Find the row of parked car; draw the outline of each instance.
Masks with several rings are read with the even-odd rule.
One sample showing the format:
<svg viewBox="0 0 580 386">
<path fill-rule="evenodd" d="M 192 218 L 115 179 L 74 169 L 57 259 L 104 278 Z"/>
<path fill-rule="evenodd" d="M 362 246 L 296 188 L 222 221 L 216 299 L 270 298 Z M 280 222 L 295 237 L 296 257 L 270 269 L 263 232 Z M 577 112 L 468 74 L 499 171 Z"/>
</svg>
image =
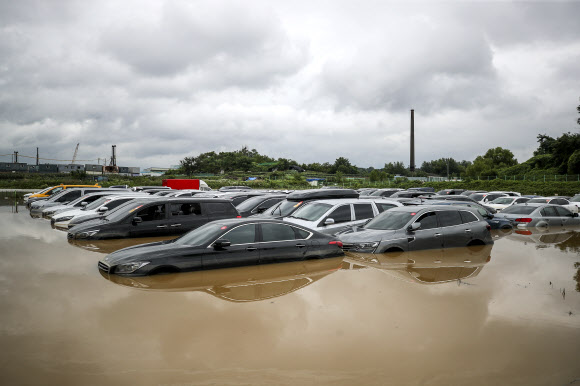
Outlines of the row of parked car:
<svg viewBox="0 0 580 386">
<path fill-rule="evenodd" d="M 77 186 L 65 188 L 43 200 L 27 200 L 32 217 L 48 217 L 55 228 L 66 230 L 70 241 L 134 237 L 183 235 L 177 239 L 131 247 L 112 253 L 99 263 L 100 270 L 108 274 L 139 275 L 294 260 L 340 256 L 345 251 L 362 254 L 493 244 L 491 229 L 508 230 L 515 226 L 580 225 L 578 215 L 565 206 L 547 201 L 552 199 L 523 197 L 515 192 L 459 192 L 455 190 L 436 192 L 421 188 L 407 190 L 387 189 L 360 192 L 349 189 L 319 189 L 303 191 L 257 191 L 239 187 L 231 187 L 218 191 L 175 190 L 149 187 L 131 188 L 125 187 L 103 188 L 95 186 Z M 491 205 L 501 198 L 515 198 L 499 213 Z M 488 196 L 499 195 L 485 204 L 475 199 L 484 194 Z M 517 199 L 528 199 L 523 204 Z"/>
</svg>

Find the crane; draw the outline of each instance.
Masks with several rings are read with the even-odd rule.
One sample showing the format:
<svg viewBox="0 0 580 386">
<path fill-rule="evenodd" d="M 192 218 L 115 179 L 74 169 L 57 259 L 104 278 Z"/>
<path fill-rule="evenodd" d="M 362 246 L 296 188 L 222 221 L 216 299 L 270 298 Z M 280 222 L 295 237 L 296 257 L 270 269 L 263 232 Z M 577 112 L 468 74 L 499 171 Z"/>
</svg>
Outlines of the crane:
<svg viewBox="0 0 580 386">
<path fill-rule="evenodd" d="M 74 153 L 71 163 L 72 164 L 74 164 L 76 160 L 78 151 L 79 143 L 77 143 Z"/>
</svg>

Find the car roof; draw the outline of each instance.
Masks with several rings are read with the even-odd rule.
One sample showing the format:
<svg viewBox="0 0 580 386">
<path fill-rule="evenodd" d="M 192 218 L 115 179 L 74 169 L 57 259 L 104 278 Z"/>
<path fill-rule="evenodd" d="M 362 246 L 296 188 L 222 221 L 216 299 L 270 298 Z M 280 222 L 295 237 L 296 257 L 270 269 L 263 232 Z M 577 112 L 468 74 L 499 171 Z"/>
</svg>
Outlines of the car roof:
<svg viewBox="0 0 580 386">
<path fill-rule="evenodd" d="M 335 199 L 324 199 L 314 200 L 308 203 L 310 204 L 321 203 L 333 205 L 343 204 L 360 203 L 365 203 L 369 201 L 373 201 L 373 200 L 353 198 L 339 198 Z M 385 202 L 384 200 L 380 200 L 378 201 Z"/>
</svg>

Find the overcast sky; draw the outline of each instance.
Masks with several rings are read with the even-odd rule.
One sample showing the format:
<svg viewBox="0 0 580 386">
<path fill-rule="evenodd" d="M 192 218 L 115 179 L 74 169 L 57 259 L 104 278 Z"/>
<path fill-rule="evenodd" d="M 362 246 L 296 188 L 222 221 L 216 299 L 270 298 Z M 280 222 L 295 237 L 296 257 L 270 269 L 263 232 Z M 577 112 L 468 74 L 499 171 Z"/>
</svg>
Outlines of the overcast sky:
<svg viewBox="0 0 580 386">
<path fill-rule="evenodd" d="M 35 155 L 38 146 L 42 158 L 70 160 L 79 142 L 78 159 L 92 163 L 111 155 L 111 145 L 117 145 L 118 166 L 163 167 L 178 164 L 182 158 L 210 151 L 231 151 L 246 146 L 268 156 L 291 158 L 301 163 L 330 162 L 343 155 L 360 167 L 381 167 L 387 162 L 409 162 L 410 109 L 415 109 L 416 164 L 448 156 L 458 160 L 471 160 L 497 145 L 511 150 L 520 163 L 532 156 L 539 133 L 556 137 L 567 131 L 578 132 L 576 108 L 580 103 L 580 2 L 362 1 L 293 1 L 98 0 L 0 0 L 0 154 Z M 11 156 L 1 156 L 0 162 L 11 162 Z M 35 163 L 34 159 L 18 158 L 22 162 Z"/>
</svg>

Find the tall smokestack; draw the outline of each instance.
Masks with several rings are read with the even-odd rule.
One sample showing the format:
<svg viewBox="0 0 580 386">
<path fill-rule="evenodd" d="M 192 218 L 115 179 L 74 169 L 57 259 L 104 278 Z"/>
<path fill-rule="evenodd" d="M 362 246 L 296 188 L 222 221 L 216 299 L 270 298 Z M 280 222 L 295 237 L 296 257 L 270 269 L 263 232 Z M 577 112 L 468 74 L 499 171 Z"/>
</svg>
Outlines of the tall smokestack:
<svg viewBox="0 0 580 386">
<path fill-rule="evenodd" d="M 411 122 L 410 143 L 410 171 L 413 172 L 415 171 L 415 159 L 414 138 L 414 111 L 412 108 L 411 113 Z"/>
</svg>

